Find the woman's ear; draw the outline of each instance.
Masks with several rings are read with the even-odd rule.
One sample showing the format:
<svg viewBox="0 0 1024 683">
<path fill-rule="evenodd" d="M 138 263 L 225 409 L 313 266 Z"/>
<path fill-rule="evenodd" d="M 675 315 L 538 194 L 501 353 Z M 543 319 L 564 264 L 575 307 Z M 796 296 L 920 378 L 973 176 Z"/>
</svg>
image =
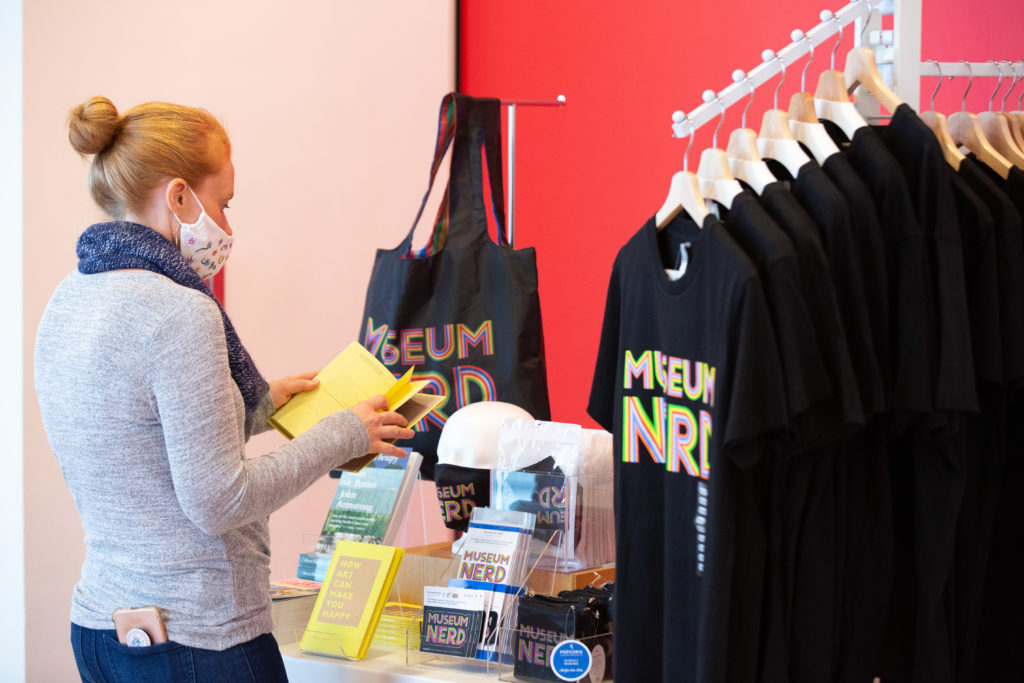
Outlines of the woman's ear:
<svg viewBox="0 0 1024 683">
<path fill-rule="evenodd" d="M 188 186 L 187 182 L 181 178 L 174 178 L 168 183 L 166 191 L 166 200 L 168 209 L 180 219 L 180 214 L 183 210 L 186 199 Z"/>
</svg>

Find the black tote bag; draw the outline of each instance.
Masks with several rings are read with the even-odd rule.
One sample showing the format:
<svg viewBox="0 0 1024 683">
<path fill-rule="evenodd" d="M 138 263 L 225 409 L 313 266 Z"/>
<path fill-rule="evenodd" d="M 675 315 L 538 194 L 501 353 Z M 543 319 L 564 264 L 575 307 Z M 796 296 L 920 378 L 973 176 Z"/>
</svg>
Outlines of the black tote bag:
<svg viewBox="0 0 1024 683">
<path fill-rule="evenodd" d="M 416 425 L 416 437 L 399 445 L 412 447 L 423 455 L 422 476 L 432 478 L 438 440 L 445 421 L 457 409 L 474 401 L 497 400 L 518 405 L 540 420 L 550 420 L 535 249 L 512 249 L 506 242 L 502 181 L 500 101 L 450 93 L 442 100 L 437 140 L 427 192 L 410 232 L 397 248 L 377 251 L 365 302 L 359 340 L 398 377 L 415 365 L 414 378 L 430 382 L 426 393 L 445 394 L 449 399 Z M 432 231 L 431 243 L 419 251 L 412 250 L 413 234 L 426 205 L 440 165 L 449 144 L 452 148 L 449 179 Z M 488 235 L 483 168 L 486 160 L 494 216 L 498 227 L 498 244 Z"/>
</svg>

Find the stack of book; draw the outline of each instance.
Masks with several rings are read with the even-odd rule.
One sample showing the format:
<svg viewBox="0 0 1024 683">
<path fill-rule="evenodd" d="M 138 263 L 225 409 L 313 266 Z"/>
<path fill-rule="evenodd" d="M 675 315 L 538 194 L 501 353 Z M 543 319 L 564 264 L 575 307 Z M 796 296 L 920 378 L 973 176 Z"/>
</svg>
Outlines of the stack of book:
<svg viewBox="0 0 1024 683">
<path fill-rule="evenodd" d="M 374 637 L 373 644 L 401 649 L 405 649 L 407 645 L 412 650 L 418 650 L 420 646 L 420 635 L 422 606 L 396 602 L 388 602 L 384 608 Z"/>
<path fill-rule="evenodd" d="M 331 563 L 299 646 L 302 651 L 358 659 L 365 657 L 373 638 L 404 553 L 404 549 L 378 545 L 341 541 L 336 545 Z"/>
<path fill-rule="evenodd" d="M 280 645 L 298 641 L 306 627 L 315 604 L 321 586 L 320 582 L 304 580 L 295 578 L 271 582 L 270 586 L 271 608 L 273 623 L 272 633 Z"/>
</svg>

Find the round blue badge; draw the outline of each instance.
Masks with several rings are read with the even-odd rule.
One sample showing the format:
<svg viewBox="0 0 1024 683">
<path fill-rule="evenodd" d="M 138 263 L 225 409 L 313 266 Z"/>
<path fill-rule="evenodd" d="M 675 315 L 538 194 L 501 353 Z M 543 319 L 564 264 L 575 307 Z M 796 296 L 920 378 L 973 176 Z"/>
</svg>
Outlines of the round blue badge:
<svg viewBox="0 0 1024 683">
<path fill-rule="evenodd" d="M 567 640 L 559 643 L 550 651 L 549 656 L 550 667 L 558 678 L 564 681 L 577 681 L 589 673 L 592 663 L 592 655 L 588 647 L 577 640 Z"/>
</svg>

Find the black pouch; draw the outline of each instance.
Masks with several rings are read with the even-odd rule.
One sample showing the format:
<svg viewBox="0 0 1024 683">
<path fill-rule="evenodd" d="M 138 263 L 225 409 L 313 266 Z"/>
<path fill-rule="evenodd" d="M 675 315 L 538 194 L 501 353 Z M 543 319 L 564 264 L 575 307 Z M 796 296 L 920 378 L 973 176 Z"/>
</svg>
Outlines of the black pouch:
<svg viewBox="0 0 1024 683">
<path fill-rule="evenodd" d="M 549 653 L 562 640 L 587 638 L 596 634 L 597 615 L 585 605 L 586 599 L 577 598 L 567 599 L 538 595 L 520 598 L 517 612 L 514 669 L 514 678 L 530 681 L 561 681 L 550 668 Z M 589 675 L 577 680 L 590 681 Z"/>
<path fill-rule="evenodd" d="M 559 598 L 575 601 L 582 608 L 594 613 L 595 633 L 598 637 L 594 641 L 604 650 L 605 662 L 605 679 L 613 678 L 612 641 L 612 610 L 613 593 L 609 590 L 589 586 L 579 589 L 559 592 Z"/>
<path fill-rule="evenodd" d="M 490 470 L 464 467 L 447 464 L 437 464 L 434 470 L 434 478 L 443 521 L 447 528 L 463 532 L 467 530 L 473 508 L 490 506 Z"/>
</svg>

